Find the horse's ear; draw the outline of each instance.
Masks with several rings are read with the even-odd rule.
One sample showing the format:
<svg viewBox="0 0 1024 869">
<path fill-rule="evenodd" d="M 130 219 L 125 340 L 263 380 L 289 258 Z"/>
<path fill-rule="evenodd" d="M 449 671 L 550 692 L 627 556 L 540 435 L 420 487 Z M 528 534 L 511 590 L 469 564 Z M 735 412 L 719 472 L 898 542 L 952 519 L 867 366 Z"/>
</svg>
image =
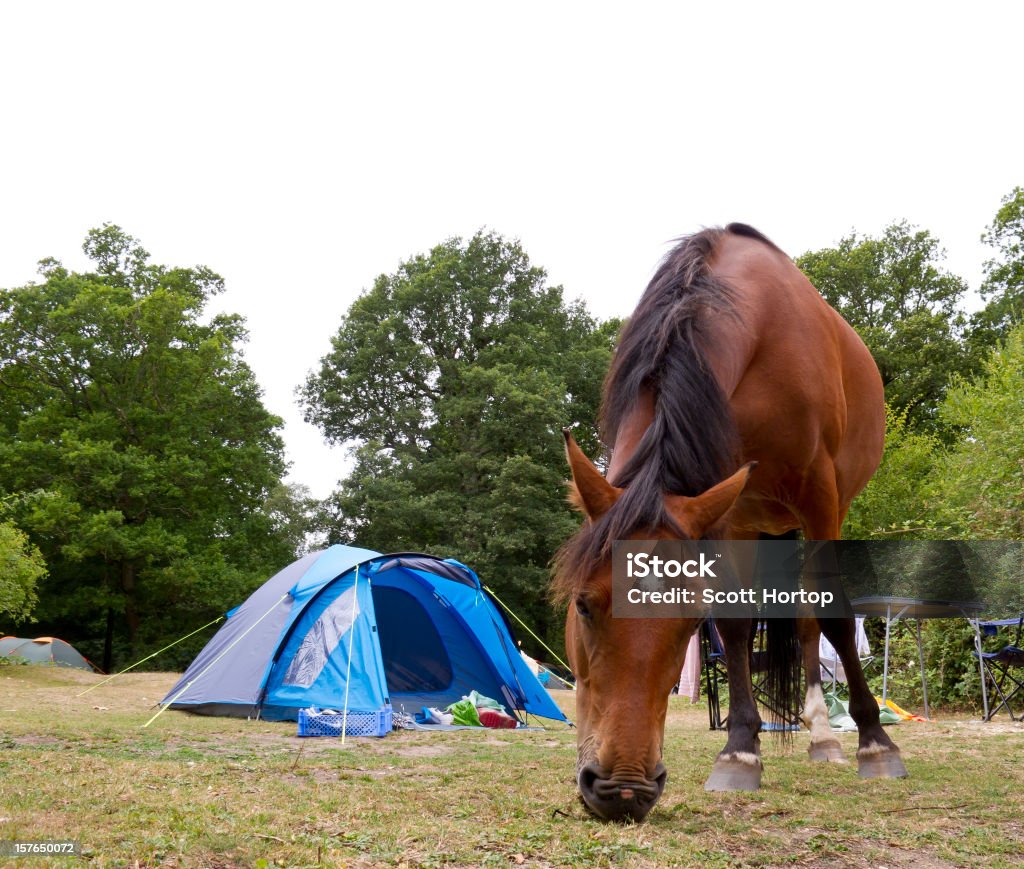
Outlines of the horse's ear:
<svg viewBox="0 0 1024 869">
<path fill-rule="evenodd" d="M 666 506 L 677 523 L 695 539 L 700 537 L 719 522 L 740 496 L 757 462 L 750 462 L 728 478 L 695 497 L 690 497 L 671 495 L 666 496 Z"/>
<path fill-rule="evenodd" d="M 566 454 L 573 478 L 571 487 L 570 500 L 592 520 L 598 519 L 613 505 L 622 491 L 611 485 L 583 452 L 573 438 L 569 429 L 565 428 L 563 432 L 566 443 Z"/>
</svg>

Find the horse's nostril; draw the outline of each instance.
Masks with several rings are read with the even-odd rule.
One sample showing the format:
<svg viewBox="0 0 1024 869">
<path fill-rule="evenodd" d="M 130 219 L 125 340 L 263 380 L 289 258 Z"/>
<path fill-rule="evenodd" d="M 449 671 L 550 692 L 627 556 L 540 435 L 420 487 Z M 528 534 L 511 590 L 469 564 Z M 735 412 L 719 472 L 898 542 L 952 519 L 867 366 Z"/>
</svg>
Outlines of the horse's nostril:
<svg viewBox="0 0 1024 869">
<path fill-rule="evenodd" d="M 659 796 L 663 790 L 667 780 L 667 770 L 663 763 L 659 762 L 655 768 L 655 774 L 653 780 L 657 787 Z"/>
<path fill-rule="evenodd" d="M 579 771 L 578 778 L 578 784 L 581 791 L 585 794 L 593 792 L 594 786 L 598 779 L 602 778 L 603 771 L 595 764 L 588 764 Z"/>
</svg>

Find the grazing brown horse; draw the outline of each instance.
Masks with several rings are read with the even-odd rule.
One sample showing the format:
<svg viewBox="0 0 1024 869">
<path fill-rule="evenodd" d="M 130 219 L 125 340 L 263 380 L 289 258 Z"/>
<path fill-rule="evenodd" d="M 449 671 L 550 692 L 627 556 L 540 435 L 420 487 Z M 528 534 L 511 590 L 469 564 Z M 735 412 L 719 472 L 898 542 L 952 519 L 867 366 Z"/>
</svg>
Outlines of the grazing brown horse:
<svg viewBox="0 0 1024 869">
<path fill-rule="evenodd" d="M 661 796 L 667 774 L 661 757 L 667 700 L 680 671 L 687 643 L 699 619 L 613 619 L 611 611 L 611 546 L 616 539 L 748 539 L 801 532 L 807 540 L 837 540 L 849 505 L 878 467 L 884 442 L 883 390 L 875 363 L 854 330 L 827 304 L 787 256 L 756 230 L 739 223 L 686 236 L 662 263 L 623 331 L 605 386 L 601 431 L 612 452 L 606 479 L 565 432 L 576 502 L 589 520 L 556 556 L 555 596 L 568 604 L 566 635 L 568 655 L 577 678 L 578 786 L 586 805 L 601 818 L 642 820 Z M 858 766 L 861 777 L 906 776 L 898 750 L 879 725 L 879 711 L 864 678 L 856 650 L 853 619 L 768 619 L 771 687 L 787 703 L 799 689 L 794 664 L 801 645 L 808 687 L 803 714 L 810 728 L 810 758 L 843 761 L 840 745 L 830 730 L 819 677 L 818 640 L 822 631 L 836 648 L 849 677 L 851 714 L 859 728 Z M 735 619 L 716 621 L 726 653 L 730 699 L 727 743 L 716 759 L 705 788 L 709 790 L 756 789 L 760 784 L 759 714 L 753 697 L 750 670 L 751 622 Z"/>
</svg>

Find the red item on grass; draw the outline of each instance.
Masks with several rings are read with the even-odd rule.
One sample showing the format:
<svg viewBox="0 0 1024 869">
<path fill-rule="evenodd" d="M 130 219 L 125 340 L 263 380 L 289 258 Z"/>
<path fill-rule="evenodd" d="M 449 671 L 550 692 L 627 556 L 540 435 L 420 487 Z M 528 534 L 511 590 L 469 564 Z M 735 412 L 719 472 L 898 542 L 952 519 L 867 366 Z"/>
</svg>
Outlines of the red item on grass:
<svg viewBox="0 0 1024 869">
<path fill-rule="evenodd" d="M 508 729 L 515 728 L 517 724 L 516 720 L 512 717 L 505 713 L 497 710 L 487 709 L 478 710 L 478 712 L 481 724 L 486 727 L 491 728 Z"/>
</svg>

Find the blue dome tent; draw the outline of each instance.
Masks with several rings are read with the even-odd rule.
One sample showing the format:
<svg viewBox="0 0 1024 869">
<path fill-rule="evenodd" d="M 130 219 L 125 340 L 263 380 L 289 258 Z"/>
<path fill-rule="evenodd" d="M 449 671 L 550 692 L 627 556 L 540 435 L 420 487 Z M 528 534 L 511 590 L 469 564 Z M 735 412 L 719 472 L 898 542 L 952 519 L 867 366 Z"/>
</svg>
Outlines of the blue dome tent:
<svg viewBox="0 0 1024 869">
<path fill-rule="evenodd" d="M 200 713 L 281 720 L 297 718 L 299 709 L 315 706 L 371 713 L 389 707 L 412 714 L 424 706 L 444 707 L 474 690 L 502 702 L 511 711 L 565 721 L 565 717 L 523 660 L 502 615 L 472 570 L 456 561 L 417 554 L 384 555 L 370 550 L 337 545 L 301 558 L 271 578 L 234 611 L 163 700 L 162 705 Z"/>
</svg>

